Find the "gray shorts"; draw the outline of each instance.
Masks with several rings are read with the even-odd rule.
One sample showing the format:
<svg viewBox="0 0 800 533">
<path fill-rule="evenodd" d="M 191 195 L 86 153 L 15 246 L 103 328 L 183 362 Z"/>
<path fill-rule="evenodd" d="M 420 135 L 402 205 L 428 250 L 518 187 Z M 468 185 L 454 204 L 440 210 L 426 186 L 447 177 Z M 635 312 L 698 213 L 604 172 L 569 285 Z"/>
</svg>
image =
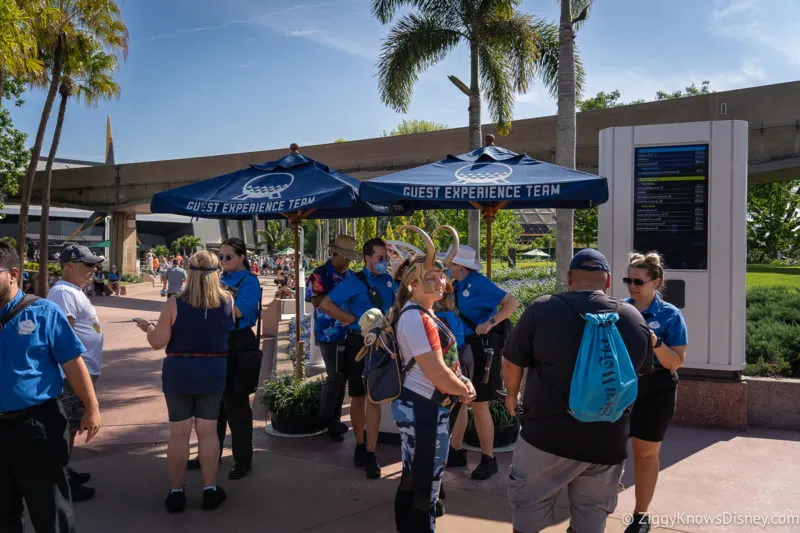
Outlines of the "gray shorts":
<svg viewBox="0 0 800 533">
<path fill-rule="evenodd" d="M 171 422 L 178 422 L 186 420 L 193 417 L 208 420 L 217 420 L 219 413 L 222 393 L 215 394 L 200 394 L 196 395 L 182 394 L 165 394 L 169 420 Z"/>
<path fill-rule="evenodd" d="M 570 530 L 582 533 L 604 533 L 607 517 L 616 508 L 619 482 L 623 473 L 623 464 L 613 465 L 591 464 L 561 457 L 539 450 L 520 437 L 516 444 L 509 476 L 508 494 L 512 509 L 514 529 L 522 533 L 535 533 L 558 522 L 555 513 L 557 499 L 563 489 L 567 490 L 570 508 Z"/>
<path fill-rule="evenodd" d="M 70 432 L 75 434 L 79 429 L 80 423 L 85 411 L 85 406 L 75 391 L 66 379 L 63 381 L 63 391 L 61 399 L 68 422 Z M 100 376 L 96 375 L 90 375 L 93 387 Z"/>
</svg>

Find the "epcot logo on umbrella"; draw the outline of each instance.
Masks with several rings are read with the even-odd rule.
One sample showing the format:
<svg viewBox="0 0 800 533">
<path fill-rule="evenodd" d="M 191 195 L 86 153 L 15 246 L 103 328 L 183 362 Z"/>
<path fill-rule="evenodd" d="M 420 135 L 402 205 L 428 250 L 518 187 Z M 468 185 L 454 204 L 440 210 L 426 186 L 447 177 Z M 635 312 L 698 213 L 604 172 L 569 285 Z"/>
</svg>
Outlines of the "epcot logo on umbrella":
<svg viewBox="0 0 800 533">
<path fill-rule="evenodd" d="M 242 188 L 242 194 L 233 198 L 235 200 L 260 199 L 266 198 L 273 199 L 281 199 L 281 193 L 290 187 L 294 180 L 294 176 L 289 173 L 269 173 L 257 176 L 248 181 Z"/>
<path fill-rule="evenodd" d="M 477 163 L 464 166 L 458 169 L 455 173 L 457 180 L 451 184 L 463 183 L 472 184 L 497 184 L 508 183 L 508 178 L 513 174 L 513 169 L 509 166 L 505 164 L 493 162 L 487 163 Z"/>
</svg>

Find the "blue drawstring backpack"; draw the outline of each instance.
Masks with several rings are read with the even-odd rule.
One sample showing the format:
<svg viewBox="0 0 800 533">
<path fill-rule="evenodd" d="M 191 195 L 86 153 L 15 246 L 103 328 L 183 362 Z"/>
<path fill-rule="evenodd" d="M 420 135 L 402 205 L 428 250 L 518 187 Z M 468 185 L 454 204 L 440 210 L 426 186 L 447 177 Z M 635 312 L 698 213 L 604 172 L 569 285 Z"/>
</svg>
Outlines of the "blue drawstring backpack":
<svg viewBox="0 0 800 533">
<path fill-rule="evenodd" d="M 635 401 L 638 393 L 638 379 L 626 347 L 616 325 L 619 318 L 619 301 L 615 312 L 594 314 L 590 313 L 578 314 L 586 321 L 571 382 L 568 408 L 571 416 L 582 422 L 616 422 Z M 571 305 L 563 298 L 555 296 L 566 304 L 572 309 Z"/>
</svg>

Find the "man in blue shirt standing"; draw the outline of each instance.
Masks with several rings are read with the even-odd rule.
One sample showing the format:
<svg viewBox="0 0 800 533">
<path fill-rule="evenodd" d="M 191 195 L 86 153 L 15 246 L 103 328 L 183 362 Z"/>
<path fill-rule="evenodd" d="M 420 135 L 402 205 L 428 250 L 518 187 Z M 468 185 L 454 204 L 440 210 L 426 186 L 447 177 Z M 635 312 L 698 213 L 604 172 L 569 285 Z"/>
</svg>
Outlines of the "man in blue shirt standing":
<svg viewBox="0 0 800 533">
<path fill-rule="evenodd" d="M 0 241 L 0 370 L 0 532 L 23 533 L 23 499 L 36 532 L 75 533 L 73 514 L 65 468 L 68 459 L 67 420 L 59 398 L 63 385 L 59 364 L 67 379 L 86 408 L 78 432 L 87 432 L 87 442 L 97 434 L 100 426 L 99 408 L 90 377 L 81 355 L 85 349 L 57 304 L 43 299 L 23 300 L 25 296 L 18 284 L 21 277 L 19 256 L 13 247 Z"/>
<path fill-rule="evenodd" d="M 368 479 L 380 479 L 381 473 L 375 454 L 381 417 L 381 409 L 379 405 L 366 402 L 366 392 L 362 377 L 365 361 L 355 362 L 355 356 L 365 344 L 358 323 L 359 318 L 369 309 L 378 308 L 386 315 L 393 304 L 395 295 L 395 283 L 388 271 L 386 244 L 381 238 L 372 238 L 365 243 L 362 250 L 366 267 L 360 272 L 346 278 L 328 294 L 319 306 L 325 313 L 348 327 L 345 354 L 345 363 L 349 394 L 351 398 L 351 418 L 357 444 L 354 456 L 354 466 L 365 469 Z M 366 425 L 366 444 L 364 440 L 364 431 Z"/>
<path fill-rule="evenodd" d="M 347 326 L 325 313 L 319 306 L 328 294 L 344 280 L 355 273 L 349 269 L 351 260 L 359 261 L 363 258 L 356 250 L 356 240 L 345 234 L 337 236 L 331 248 L 331 258 L 323 265 L 315 269 L 309 277 L 306 286 L 305 300 L 312 303 L 314 307 L 314 332 L 326 369 L 327 377 L 321 393 L 320 404 L 320 424 L 327 428 L 328 436 L 337 443 L 343 441 L 343 435 L 347 430 L 347 426 L 341 422 L 341 416 L 346 384 L 345 361 Z"/>
</svg>

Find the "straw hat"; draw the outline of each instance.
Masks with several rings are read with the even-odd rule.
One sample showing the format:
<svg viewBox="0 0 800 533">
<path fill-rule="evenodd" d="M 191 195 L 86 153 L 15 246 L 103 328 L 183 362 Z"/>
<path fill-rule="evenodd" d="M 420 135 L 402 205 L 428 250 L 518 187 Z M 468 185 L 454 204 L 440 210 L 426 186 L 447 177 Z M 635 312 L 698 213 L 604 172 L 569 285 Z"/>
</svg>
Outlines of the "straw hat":
<svg viewBox="0 0 800 533">
<path fill-rule="evenodd" d="M 472 248 L 466 245 L 460 245 L 456 255 L 452 260 L 453 263 L 463 266 L 471 270 L 478 271 L 482 271 L 482 264 L 476 258 L 476 251 Z"/>
<path fill-rule="evenodd" d="M 356 240 L 349 236 L 343 234 L 336 237 L 333 244 L 329 246 L 332 251 L 350 260 L 359 261 L 363 259 L 361 254 L 356 249 Z"/>
</svg>

